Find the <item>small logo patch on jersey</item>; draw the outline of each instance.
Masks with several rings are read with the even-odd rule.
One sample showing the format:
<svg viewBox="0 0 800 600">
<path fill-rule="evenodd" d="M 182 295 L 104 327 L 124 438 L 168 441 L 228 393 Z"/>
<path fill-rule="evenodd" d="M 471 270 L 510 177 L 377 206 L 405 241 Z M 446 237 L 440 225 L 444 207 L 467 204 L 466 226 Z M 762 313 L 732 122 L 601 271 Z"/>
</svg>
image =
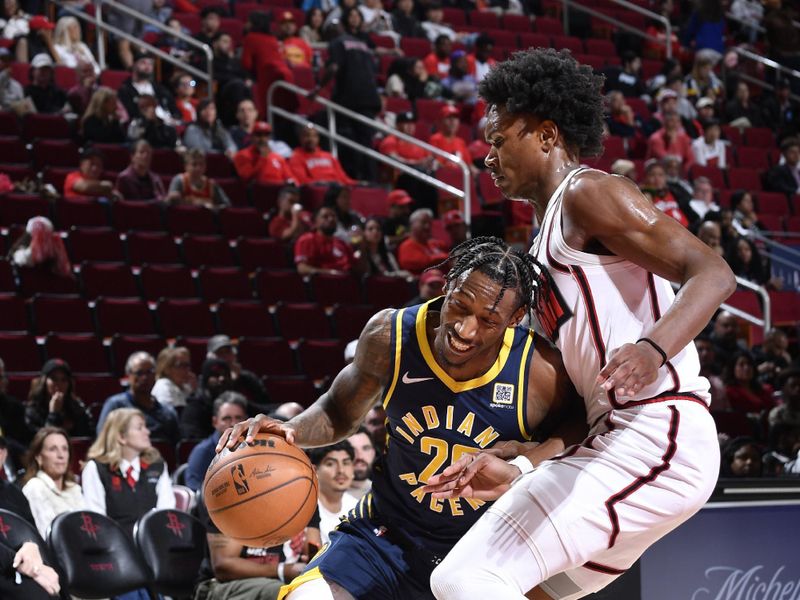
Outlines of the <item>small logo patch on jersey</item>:
<svg viewBox="0 0 800 600">
<path fill-rule="evenodd" d="M 493 399 L 492 404 L 510 405 L 513 404 L 514 392 L 515 387 L 513 384 L 501 383 L 494 383 Z"/>
<path fill-rule="evenodd" d="M 403 384 L 411 384 L 428 381 L 435 379 L 432 377 L 409 377 L 409 373 L 408 371 L 403 374 L 402 379 Z"/>
</svg>

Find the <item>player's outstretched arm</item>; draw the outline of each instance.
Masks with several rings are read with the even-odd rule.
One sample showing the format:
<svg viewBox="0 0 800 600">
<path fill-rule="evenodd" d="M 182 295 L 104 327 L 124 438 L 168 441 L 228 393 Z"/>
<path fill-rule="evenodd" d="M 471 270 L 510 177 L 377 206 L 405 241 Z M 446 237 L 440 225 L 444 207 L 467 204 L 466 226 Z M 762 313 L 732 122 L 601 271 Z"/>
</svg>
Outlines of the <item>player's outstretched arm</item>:
<svg viewBox="0 0 800 600">
<path fill-rule="evenodd" d="M 626 259 L 667 280 L 682 284 L 674 302 L 653 327 L 641 335 L 654 343 L 632 340 L 619 348 L 610 349 L 605 367 L 599 374 L 598 381 L 607 390 L 615 390 L 618 395 L 634 395 L 657 378 L 657 372 L 665 359 L 654 346 L 661 347 L 667 359 L 676 355 L 701 332 L 720 305 L 735 289 L 735 279 L 731 270 L 724 260 L 677 222 L 657 209 L 629 179 L 592 172 L 579 177 L 571 184 L 565 197 L 564 214 L 569 227 L 579 231 L 585 240 L 595 240 L 613 254 Z"/>
<path fill-rule="evenodd" d="M 218 453 L 226 446 L 233 449 L 243 436 L 249 442 L 260 431 L 284 436 L 289 442 L 304 447 L 313 447 L 329 445 L 343 439 L 356 430 L 369 410 L 378 400 L 390 378 L 392 317 L 395 311 L 388 309 L 378 313 L 370 319 L 360 336 L 354 361 L 339 373 L 328 391 L 300 415 L 284 423 L 261 414 L 236 425 L 223 433 L 217 447 Z"/>
</svg>

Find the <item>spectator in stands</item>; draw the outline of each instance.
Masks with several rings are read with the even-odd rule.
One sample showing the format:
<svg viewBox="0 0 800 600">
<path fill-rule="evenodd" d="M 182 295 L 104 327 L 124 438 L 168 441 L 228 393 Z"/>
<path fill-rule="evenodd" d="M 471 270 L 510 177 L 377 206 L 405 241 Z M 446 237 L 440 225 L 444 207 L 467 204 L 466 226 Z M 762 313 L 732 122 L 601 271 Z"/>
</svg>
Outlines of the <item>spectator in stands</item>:
<svg viewBox="0 0 800 600">
<path fill-rule="evenodd" d="M 146 15 L 164 25 L 167 25 L 173 13 L 173 9 L 171 6 L 167 6 L 167 0 L 152 0 L 152 6 L 145 13 Z M 146 33 L 161 33 L 161 28 L 145 23 L 142 30 Z"/>
<path fill-rule="evenodd" d="M 163 201 L 166 196 L 163 180 L 151 170 L 152 156 L 152 148 L 146 140 L 139 140 L 134 144 L 130 165 L 117 176 L 116 189 L 125 200 L 150 200 Z"/>
<path fill-rule="evenodd" d="M 411 214 L 409 219 L 410 225 L 410 236 L 399 245 L 397 251 L 398 262 L 401 268 L 418 276 L 428 267 L 439 264 L 447 258 L 448 253 L 440 241 L 432 238 L 432 228 L 433 212 L 428 209 L 418 209 Z"/>
<path fill-rule="evenodd" d="M 67 98 L 65 92 L 56 86 L 54 76 L 53 61 L 48 54 L 37 54 L 31 62 L 30 84 L 25 87 L 25 95 L 31 99 L 38 113 L 47 114 L 62 113 L 67 105 Z"/>
<path fill-rule="evenodd" d="M 762 457 L 764 476 L 779 476 L 792 473 L 787 467 L 795 460 L 800 452 L 800 426 L 793 426 L 783 423 L 779 423 L 769 427 L 767 438 L 768 445 L 767 450 Z"/>
<path fill-rule="evenodd" d="M 117 10 L 111 9 L 107 13 L 107 22 L 113 26 L 136 38 L 142 38 L 144 31 L 144 22 L 125 12 Z M 130 42 L 122 37 L 115 38 L 118 57 L 124 68 L 129 69 L 134 63 L 136 58 Z M 127 0 L 126 5 L 130 8 L 143 13 L 147 13 L 152 5 L 152 0 Z"/>
<path fill-rule="evenodd" d="M 710 212 L 717 212 L 721 209 L 714 199 L 713 187 L 709 178 L 700 176 L 695 178 L 693 189 L 693 198 L 689 204 L 691 209 L 699 219 L 705 218 L 706 214 Z"/>
<path fill-rule="evenodd" d="M 159 115 L 157 100 L 152 96 L 143 94 L 137 97 L 136 101 L 137 107 L 137 116 L 130 121 L 127 133 L 128 139 L 132 142 L 143 140 L 147 141 L 152 147 L 172 149 L 176 147 L 178 138 L 176 129 L 163 120 Z"/>
<path fill-rule="evenodd" d="M 714 321 L 713 327 L 710 337 L 715 347 L 715 351 L 719 362 L 723 365 L 730 363 L 734 354 L 748 350 L 746 346 L 738 338 L 738 322 L 732 314 L 726 311 L 721 311 Z"/>
<path fill-rule="evenodd" d="M 438 37 L 444 35 L 452 42 L 458 41 L 459 36 L 454 29 L 444 22 L 444 11 L 441 3 L 436 0 L 427 3 L 426 14 L 426 20 L 422 22 L 422 26 L 431 42 L 436 42 Z"/>
<path fill-rule="evenodd" d="M 190 150 L 195 149 L 207 153 L 215 152 L 224 153 L 231 161 L 237 150 L 235 143 L 227 130 L 217 118 L 217 108 L 213 100 L 203 98 L 197 106 L 197 120 L 188 126 L 183 137 L 183 143 Z"/>
<path fill-rule="evenodd" d="M 35 526 L 35 522 L 31 513 L 27 500 L 22 493 L 18 485 L 16 485 L 17 475 L 22 470 L 21 463 L 19 468 L 11 456 L 10 441 L 5 435 L 0 434 L 0 468 L 3 474 L 0 478 L 0 508 L 15 512 L 27 520 L 30 524 Z M 27 453 L 27 445 L 22 448 Z"/>
<path fill-rule="evenodd" d="M 634 51 L 628 50 L 621 54 L 622 64 L 621 68 L 616 66 L 608 67 L 604 70 L 606 76 L 605 85 L 606 92 L 613 91 L 618 91 L 622 93 L 624 97 L 639 97 L 647 95 L 647 88 L 641 76 L 641 59 Z"/>
<path fill-rule="evenodd" d="M 769 414 L 768 420 L 771 427 L 781 424 L 785 424 L 794 427 L 800 427 L 800 371 L 796 369 L 783 370 L 780 375 L 779 380 L 781 395 L 781 404 L 773 408 Z"/>
<path fill-rule="evenodd" d="M 46 217 L 38 216 L 30 219 L 26 225 L 25 232 L 14 242 L 9 250 L 7 257 L 17 268 L 34 268 L 44 270 L 61 277 L 74 278 L 64 244 L 59 234 L 55 232 L 52 223 Z"/>
<path fill-rule="evenodd" d="M 384 235 L 382 230 L 380 221 L 375 216 L 367 219 L 364 229 L 365 251 L 368 263 L 368 274 L 395 276 L 410 276 L 410 274 L 401 270 L 393 253 L 388 249 Z"/>
<path fill-rule="evenodd" d="M 364 217 L 356 211 L 352 210 L 350 188 L 336 184 L 331 184 L 326 192 L 323 201 L 323 205 L 332 208 L 336 216 L 336 230 L 334 235 L 340 238 L 347 243 L 358 245 L 354 240 L 361 238 L 363 234 Z"/>
<path fill-rule="evenodd" d="M 348 441 L 343 440 L 335 444 L 306 450 L 316 471 L 319 484 L 319 492 L 318 505 L 320 516 L 320 532 L 323 545 L 328 543 L 330 533 L 339 522 L 340 518 L 356 506 L 359 499 L 348 491 L 354 478 L 353 462 L 355 457 L 354 449 Z"/>
<path fill-rule="evenodd" d="M 386 430 L 387 420 L 386 413 L 382 403 L 378 402 L 370 409 L 363 422 L 364 426 L 369 434 L 377 451 L 380 453 L 384 451 L 387 441 L 387 428 Z"/>
<path fill-rule="evenodd" d="M 355 272 L 359 273 L 364 271 L 366 267 L 366 259 L 362 252 L 357 258 L 350 245 L 334 235 L 337 227 L 336 214 L 332 208 L 323 205 L 316 210 L 314 216 L 315 231 L 305 233 L 298 238 L 294 247 L 294 258 L 298 273 L 303 276 L 321 273 L 334 274 Z"/>
<path fill-rule="evenodd" d="M 686 228 L 690 224 L 688 219 L 681 209 L 677 201 L 666 185 L 666 174 L 664 168 L 658 161 L 653 160 L 646 163 L 644 178 L 641 188 L 642 192 L 653 202 L 654 206 L 677 221 Z"/>
<path fill-rule="evenodd" d="M 191 76 L 185 73 L 178 73 L 172 78 L 173 95 L 183 123 L 191 123 L 197 120 L 197 106 L 199 102 L 195 97 L 196 82 Z"/>
<path fill-rule="evenodd" d="M 218 83 L 217 103 L 221 119 L 226 125 L 233 123 L 236 108 L 241 100 L 252 97 L 252 78 L 250 74 L 243 66 L 236 53 L 231 35 L 226 33 L 219 33 L 214 41 L 213 46 L 213 65 L 214 77 Z"/>
<path fill-rule="evenodd" d="M 754 103 L 750 96 L 750 91 L 747 83 L 740 81 L 736 87 L 735 97 L 726 103 L 724 111 L 726 122 L 737 127 L 758 127 L 762 125 L 762 109 Z"/>
<path fill-rule="evenodd" d="M 617 90 L 612 90 L 607 95 L 607 102 L 609 111 L 606 122 L 610 135 L 626 138 L 637 138 L 642 136 L 641 130 L 642 124 L 640 119 L 638 119 L 632 107 L 626 103 L 622 92 Z"/>
<path fill-rule="evenodd" d="M 243 182 L 255 182 L 263 184 L 298 184 L 299 180 L 285 159 L 279 154 L 273 151 L 270 146 L 270 136 L 272 129 L 268 123 L 260 121 L 254 125 L 250 135 L 251 145 L 235 153 L 233 160 L 236 171 Z"/>
<path fill-rule="evenodd" d="M 305 41 L 309 45 L 321 44 L 323 42 L 322 31 L 322 27 L 324 22 L 325 16 L 322 10 L 318 6 L 306 11 L 306 17 L 305 24 L 300 28 L 299 37 Z M 312 60 L 313 63 L 313 55 Z"/>
<path fill-rule="evenodd" d="M 357 6 L 363 19 L 363 31 L 372 34 L 383 36 L 390 38 L 394 41 L 395 45 L 399 45 L 401 34 L 394 31 L 392 17 L 383 7 L 381 0 L 365 0 Z"/>
<path fill-rule="evenodd" d="M 451 248 L 467 240 L 467 226 L 461 211 L 457 209 L 453 209 L 448 211 L 441 217 L 451 241 Z"/>
<path fill-rule="evenodd" d="M 426 171 L 430 169 L 434 160 L 430 152 L 415 144 L 402 140 L 390 134 L 381 141 L 378 149 L 380 153 L 391 157 L 407 165 Z M 416 129 L 416 120 L 412 112 L 403 112 L 396 115 L 396 128 L 407 135 L 413 136 Z"/>
<path fill-rule="evenodd" d="M 291 66 L 311 68 L 313 59 L 313 51 L 308 43 L 302 38 L 297 35 L 298 26 L 291 11 L 285 11 L 281 13 L 278 37 L 281 42 L 281 47 L 284 58 Z"/>
<path fill-rule="evenodd" d="M 57 64 L 75 69 L 79 63 L 87 63 L 91 65 L 96 75 L 100 76 L 100 67 L 89 48 L 82 40 L 80 24 L 77 18 L 70 16 L 64 16 L 59 19 L 56 25 L 54 35 L 54 44 L 55 56 Z"/>
<path fill-rule="evenodd" d="M 131 536 L 135 522 L 151 509 L 175 509 L 175 499 L 168 469 L 158 450 L 152 446 L 145 414 L 134 408 L 121 408 L 109 414 L 96 439 L 87 452 L 87 461 L 82 470 L 81 479 L 85 501 L 89 510 L 105 515 L 119 523 Z"/>
<path fill-rule="evenodd" d="M 166 87 L 154 80 L 154 62 L 152 57 L 144 53 L 137 53 L 135 62 L 132 64 L 131 75 L 121 86 L 118 91 L 118 96 L 125 107 L 131 119 L 135 119 L 141 116 L 141 105 L 137 101 L 140 96 L 152 96 L 155 100 L 155 108 L 156 116 L 170 126 L 174 120 L 181 118 L 172 96 Z"/>
<path fill-rule="evenodd" d="M 710 166 L 722 169 L 727 168 L 726 149 L 726 144 L 721 139 L 721 130 L 719 122 L 716 120 L 706 121 L 703 125 L 703 135 L 692 141 L 691 148 L 696 164 L 700 166 Z"/>
<path fill-rule="evenodd" d="M 738 437 L 728 441 L 722 448 L 720 477 L 762 477 L 762 449 L 753 438 L 746 437 Z"/>
<path fill-rule="evenodd" d="M 321 183 L 330 183 L 334 182 L 344 185 L 355 185 L 357 181 L 349 177 L 344 171 L 338 160 L 331 154 L 319 148 L 319 135 L 312 125 L 301 128 L 299 135 L 300 144 L 293 152 L 289 162 L 292 171 L 300 180 L 300 184 Z"/>
<path fill-rule="evenodd" d="M 354 451 L 353 468 L 354 476 L 348 492 L 359 499 L 369 492 L 372 484 L 371 480 L 372 470 L 374 464 L 377 457 L 377 453 L 369 435 L 364 427 L 360 426 L 357 431 L 349 436 L 347 440 L 351 445 Z"/>
<path fill-rule="evenodd" d="M 697 234 L 698 238 L 705 244 L 717 252 L 720 256 L 724 256 L 725 251 L 721 243 L 721 229 L 719 223 L 712 221 L 704 221 L 698 229 Z"/>
<path fill-rule="evenodd" d="M 461 50 L 456 50 L 451 54 L 450 61 L 450 68 L 446 77 L 442 81 L 446 97 L 454 100 L 459 103 L 473 105 L 477 100 L 477 81 L 475 77 L 469 73 L 469 67 L 465 51 Z"/>
<path fill-rule="evenodd" d="M 800 128 L 800 105 L 791 98 L 791 86 L 786 79 L 782 78 L 775 82 L 775 93 L 761 98 L 763 125 L 773 130 L 779 139 L 797 135 Z"/>
<path fill-rule="evenodd" d="M 10 66 L 11 62 L 11 54 L 7 48 L 0 48 L 0 110 L 7 111 L 11 111 L 20 107 L 25 97 L 25 93 L 21 84 L 12 77 Z"/>
<path fill-rule="evenodd" d="M 692 71 L 684 78 L 684 83 L 686 88 L 687 96 L 691 101 L 695 101 L 700 98 L 705 97 L 716 99 L 724 97 L 724 87 L 722 82 L 713 71 L 715 60 L 708 52 L 701 52 L 696 53 Z"/>
<path fill-rule="evenodd" d="M 439 131 L 431 136 L 429 142 L 432 145 L 445 151 L 458 156 L 468 164 L 473 175 L 477 175 L 477 170 L 472 163 L 471 158 L 466 142 L 458 135 L 460 124 L 459 116 L 460 112 L 458 108 L 451 105 L 447 105 L 442 108 L 440 112 L 440 122 Z"/>
<path fill-rule="evenodd" d="M 117 112 L 117 94 L 111 89 L 101 85 L 93 94 L 80 123 L 80 132 L 83 139 L 86 143 L 123 144 L 127 139 L 125 130 Z"/>
<path fill-rule="evenodd" d="M 727 248 L 725 257 L 735 275 L 748 280 L 754 283 L 774 289 L 779 289 L 783 286 L 780 279 L 771 277 L 769 269 L 765 265 L 759 251 L 753 242 L 746 238 L 741 237 Z"/>
<path fill-rule="evenodd" d="M 398 244 L 408 237 L 409 231 L 409 217 L 414 201 L 408 193 L 402 189 L 396 189 L 389 193 L 387 199 L 389 207 L 388 212 L 388 216 L 383 223 L 383 232 L 390 250 L 394 250 Z"/>
<path fill-rule="evenodd" d="M 237 124 L 231 127 L 229 131 L 236 145 L 239 150 L 246 148 L 252 143 L 251 136 L 254 127 L 259 115 L 254 102 L 250 99 L 243 99 L 237 106 L 236 114 Z M 289 157 L 282 154 L 285 158 Z"/>
<path fill-rule="evenodd" d="M 638 176 L 635 163 L 633 161 L 626 159 L 616 159 L 612 164 L 609 172 L 613 174 L 628 178 L 635 183 L 638 181 Z"/>
<path fill-rule="evenodd" d="M 156 382 L 152 389 L 152 394 L 161 404 L 171 406 L 176 409 L 183 408 L 186 404 L 188 396 L 197 388 L 197 378 L 191 369 L 191 356 L 188 348 L 181 346 L 163 348 L 156 359 Z"/>
<path fill-rule="evenodd" d="M 32 438 L 33 432 L 28 429 L 25 420 L 25 409 L 21 401 L 8 393 L 8 379 L 6 375 L 6 367 L 4 362 L 0 357 L 0 436 L 4 441 L 5 445 L 1 450 L 8 449 L 7 455 L 0 461 L 0 470 L 3 470 L 7 460 L 13 465 L 21 467 L 21 458 Z M 12 469 L 11 480 L 17 469 Z M 7 472 L 5 479 L 9 479 Z M 4 478 L 0 474 L 0 479 Z"/>
<path fill-rule="evenodd" d="M 184 173 L 178 174 L 171 181 L 167 198 L 167 202 L 175 204 L 187 204 L 212 208 L 223 206 L 229 206 L 231 202 L 222 188 L 212 179 L 205 175 L 206 167 L 206 161 L 205 154 L 200 150 L 195 149 L 187 151 L 184 155 L 184 161 L 185 169 Z"/>
<path fill-rule="evenodd" d="M 114 188 L 113 181 L 100 179 L 103 173 L 104 162 L 102 153 L 98 150 L 89 148 L 81 155 L 79 163 L 79 170 L 68 173 L 65 179 L 63 194 L 65 199 L 72 200 L 89 200 L 94 198 L 119 199 L 119 195 Z"/>
<path fill-rule="evenodd" d="M 434 41 L 434 47 L 431 53 L 424 57 L 423 62 L 428 74 L 442 80 L 448 76 L 450 70 L 452 51 L 452 39 L 446 35 L 442 34 L 436 37 Z"/>
<path fill-rule="evenodd" d="M 716 355 L 713 343 L 707 335 L 702 334 L 693 340 L 698 354 L 700 365 L 700 375 L 707 378 L 710 384 L 711 404 L 711 410 L 730 410 L 725 393 L 725 386 L 720 376 L 721 372 L 721 368 L 716 359 Z"/>
<path fill-rule="evenodd" d="M 794 137 L 790 137 L 783 140 L 780 145 L 783 160 L 783 164 L 776 165 L 767 172 L 765 179 L 765 185 L 766 189 L 777 192 L 781 192 L 790 196 L 800 192 L 800 139 Z"/>
<path fill-rule="evenodd" d="M 714 100 L 707 97 L 702 97 L 697 102 L 695 106 L 699 122 L 702 124 L 716 120 L 715 112 L 716 112 Z"/>
<path fill-rule="evenodd" d="M 741 190 L 737 190 L 731 196 L 730 200 L 733 217 L 732 223 L 733 227 L 739 235 L 746 236 L 763 229 L 758 219 L 752 195 L 749 191 Z"/>
<path fill-rule="evenodd" d="M 271 34 L 270 17 L 267 13 L 259 11 L 249 12 L 245 28 L 246 34 L 243 40 L 241 59 L 242 66 L 256 77 L 258 90 L 268 90 L 271 84 L 277 80 L 294 81 L 293 76 L 281 53 L 278 39 Z M 265 94 L 263 93 L 254 99 L 260 114 L 266 114 Z"/>
<path fill-rule="evenodd" d="M 418 281 L 418 294 L 403 306 L 409 307 L 424 303 L 443 294 L 443 290 L 445 282 L 445 275 L 440 269 L 430 269 L 423 272 Z"/>
<path fill-rule="evenodd" d="M 30 20 L 31 16 L 22 10 L 19 6 L 17 0 L 9 0 L 8 2 L 4 2 L 2 12 L 0 16 L 0 29 L 2 34 L 2 38 L 12 41 L 12 47 L 16 61 L 22 63 L 28 63 L 30 57 L 33 53 L 29 51 L 29 42 L 28 37 L 31 32 Z"/>
<path fill-rule="evenodd" d="M 43 366 L 40 376 L 32 380 L 25 412 L 25 419 L 29 432 L 34 433 L 44 426 L 61 427 L 74 437 L 86 437 L 92 435 L 92 418 L 83 402 L 75 392 L 75 383 L 70 366 L 65 360 L 54 358 L 47 361 Z"/>
<path fill-rule="evenodd" d="M 212 409 L 213 413 L 211 424 L 214 430 L 211 434 L 196 445 L 192 450 L 188 458 L 185 479 L 186 485 L 194 491 L 198 491 L 202 485 L 209 464 L 216 454 L 215 449 L 221 435 L 226 429 L 248 418 L 247 400 L 242 395 L 232 391 L 225 391 L 213 402 Z"/>
<path fill-rule="evenodd" d="M 761 2 L 754 0 L 733 0 L 730 6 L 730 11 L 734 19 L 741 22 L 739 25 L 741 29 L 746 35 L 747 42 L 754 43 L 757 39 L 761 22 L 764 12 L 764 7 Z"/>
<path fill-rule="evenodd" d="M 211 422 L 213 411 L 213 403 L 221 394 L 231 388 L 231 371 L 229 365 L 223 360 L 216 358 L 210 358 L 203 361 L 200 383 L 194 393 L 189 396 L 186 406 L 181 415 L 180 429 L 182 437 L 186 439 L 199 439 L 207 437 L 212 429 Z"/>
<path fill-rule="evenodd" d="M 71 469 L 71 447 L 68 433 L 59 427 L 45 426 L 38 431 L 31 442 L 22 491 L 28 500 L 38 530 L 43 538 L 47 538 L 47 531 L 54 518 L 59 514 L 87 508 L 80 487 L 75 481 L 75 477 Z"/>
<path fill-rule="evenodd" d="M 413 102 L 418 98 L 433 99 L 441 97 L 443 89 L 438 77 L 429 74 L 422 60 L 412 57 L 402 57 L 395 60 L 389 68 L 385 91 L 387 96 L 406 98 Z"/>
<path fill-rule="evenodd" d="M 67 100 L 72 112 L 76 114 L 79 118 L 83 116 L 88 106 L 93 95 L 99 87 L 98 78 L 91 64 L 85 63 L 79 63 L 75 69 L 77 83 L 67 91 Z M 117 98 L 117 111 L 122 122 L 127 122 L 128 118 L 127 113 L 121 103 Z"/>
<path fill-rule="evenodd" d="M 661 159 L 668 155 L 673 155 L 681 158 L 684 172 L 688 172 L 695 161 L 692 149 L 692 140 L 687 134 L 681 124 L 680 117 L 676 111 L 664 114 L 664 126 L 649 137 L 647 145 L 647 158 L 656 158 Z"/>
<path fill-rule="evenodd" d="M 753 354 L 760 380 L 776 389 L 780 389 L 781 385 L 779 379 L 782 372 L 790 367 L 792 358 L 788 351 L 789 341 L 786 332 L 778 328 L 774 328 L 765 333 L 764 340 L 760 346 L 753 349 Z"/>
<path fill-rule="evenodd" d="M 694 192 L 692 184 L 689 182 L 682 170 L 682 158 L 672 155 L 667 155 L 660 161 L 664 168 L 667 180 L 667 188 L 675 198 L 684 213 L 691 223 L 698 218 L 690 208 L 690 202 Z"/>
<path fill-rule="evenodd" d="M 800 52 L 800 33 L 795 23 L 799 18 L 794 4 L 780 0 L 772 0 L 764 3 L 765 12 L 762 24 L 766 31 L 765 36 L 768 48 L 767 55 L 782 65 L 796 70 L 800 67 L 798 59 Z M 795 86 L 794 91 L 798 91 Z"/>
<path fill-rule="evenodd" d="M 695 51 L 708 49 L 716 52 L 721 56 L 725 50 L 724 36 L 725 28 L 725 21 L 724 17 L 725 9 L 719 0 L 696 0 L 693 10 L 686 25 L 681 31 L 683 45 Z"/>
<path fill-rule="evenodd" d="M 278 194 L 276 212 L 269 222 L 268 231 L 270 236 L 285 242 L 294 243 L 300 236 L 312 228 L 311 216 L 300 203 L 300 196 L 299 189 L 292 185 L 282 187 Z"/>
<path fill-rule="evenodd" d="M 161 34 L 157 40 L 156 45 L 174 57 L 187 62 L 191 60 L 194 47 L 189 44 L 172 33 L 169 30 L 182 33 L 187 36 L 191 37 L 191 33 L 188 28 L 184 27 L 181 23 L 179 19 L 173 16 L 166 21 L 166 24 L 169 29 Z"/>
<path fill-rule="evenodd" d="M 774 405 L 771 388 L 759 382 L 753 358 L 749 351 L 742 351 L 733 355 L 731 359 L 725 364 L 723 371 L 723 380 L 726 385 L 726 396 L 733 410 L 743 413 L 759 413 L 764 410 L 770 410 Z"/>
<path fill-rule="evenodd" d="M 418 38 L 427 38 L 427 33 L 418 20 L 415 13 L 415 9 L 414 0 L 398 0 L 394 5 L 394 9 L 392 13 L 392 22 L 394 31 L 403 37 Z"/>
<path fill-rule="evenodd" d="M 248 411 L 252 417 L 261 412 L 268 413 L 270 408 L 265 406 L 268 402 L 266 390 L 259 376 L 253 372 L 244 368 L 239 360 L 237 347 L 228 335 L 220 334 L 212 337 L 208 340 L 206 358 L 223 360 L 229 367 L 232 381 L 231 390 L 242 394 L 248 401 Z"/>
<path fill-rule="evenodd" d="M 220 6 L 214 5 L 208 5 L 201 10 L 201 27 L 199 32 L 194 36 L 199 42 L 211 46 L 219 33 L 220 33 L 221 21 L 225 15 L 224 11 Z"/>
<path fill-rule="evenodd" d="M 150 354 L 139 351 L 132 354 L 126 362 L 125 371 L 128 381 L 128 391 L 111 396 L 104 402 L 97 426 L 97 434 L 101 435 L 106 420 L 113 411 L 124 408 L 135 408 L 143 414 L 148 430 L 154 438 L 158 439 L 174 441 L 178 439 L 178 425 L 177 416 L 173 407 L 160 403 L 152 394 L 152 390 L 155 383 L 155 362 Z"/>
<path fill-rule="evenodd" d="M 492 56 L 495 45 L 494 39 L 485 33 L 481 33 L 475 40 L 472 54 L 467 55 L 469 66 L 469 73 L 474 76 L 477 82 L 480 82 L 488 72 L 490 68 L 496 64 L 496 60 Z"/>
</svg>

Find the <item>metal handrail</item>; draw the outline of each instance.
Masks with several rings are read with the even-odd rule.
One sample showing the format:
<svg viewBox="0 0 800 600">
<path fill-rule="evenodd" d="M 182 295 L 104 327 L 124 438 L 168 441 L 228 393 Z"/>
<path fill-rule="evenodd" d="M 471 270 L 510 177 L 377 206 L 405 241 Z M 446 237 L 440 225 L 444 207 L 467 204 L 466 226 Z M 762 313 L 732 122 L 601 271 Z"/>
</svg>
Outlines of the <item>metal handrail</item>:
<svg viewBox="0 0 800 600">
<path fill-rule="evenodd" d="M 731 48 L 739 55 L 749 59 L 760 63 L 765 66 L 772 68 L 793 78 L 800 79 L 800 71 L 786 67 L 773 60 L 740 47 L 738 46 Z"/>
<path fill-rule="evenodd" d="M 578 3 L 573 0 L 561 0 L 564 7 L 562 11 L 565 33 L 569 34 L 568 13 L 566 7 L 570 6 L 587 13 L 592 16 L 606 21 L 619 28 L 643 38 L 660 43 L 664 45 L 667 59 L 672 58 L 672 26 L 668 18 L 639 6 L 626 0 L 609 0 L 613 3 L 643 15 L 653 20 L 658 21 L 664 25 L 665 29 L 665 39 L 661 40 L 658 38 L 596 10 Z"/>
<path fill-rule="evenodd" d="M 748 289 L 756 293 L 761 297 L 763 304 L 763 318 L 759 318 L 738 308 L 723 302 L 719 307 L 737 317 L 763 328 L 765 334 L 772 329 L 771 306 L 771 300 L 765 287 L 755 284 L 750 281 L 735 275 L 737 285 Z M 671 282 L 672 287 L 676 291 L 681 288 L 678 283 Z"/>
<path fill-rule="evenodd" d="M 275 105 L 273 100 L 276 90 L 283 89 L 307 97 L 310 91 L 296 85 L 283 81 L 276 81 L 270 87 L 267 94 L 268 118 L 270 125 L 274 127 L 274 116 L 280 116 L 297 124 L 310 126 L 331 140 L 331 152 L 336 156 L 338 142 L 352 149 L 362 152 L 370 157 L 410 175 L 432 186 L 445 191 L 464 201 L 464 219 L 468 230 L 471 223 L 471 175 L 468 165 L 459 157 L 397 130 L 379 121 L 365 117 L 324 97 L 317 96 L 313 99 L 326 108 L 329 124 L 328 128 L 316 124 L 303 117 Z M 336 131 L 336 112 L 382 132 L 418 146 L 449 163 L 453 164 L 461 170 L 463 177 L 463 191 L 457 188 L 419 171 L 399 161 L 343 136 Z"/>
<path fill-rule="evenodd" d="M 213 97 L 213 52 L 209 45 L 201 42 L 179 31 L 173 30 L 162 23 L 144 14 L 114 0 L 94 0 L 95 10 L 95 18 L 80 10 L 59 0 L 52 0 L 54 4 L 76 17 L 91 23 L 100 29 L 144 48 L 153 54 L 182 69 L 194 77 L 207 81 L 207 97 Z M 103 21 L 102 8 L 104 4 L 151 25 L 172 36 L 182 40 L 202 51 L 206 57 L 206 73 L 148 43 Z M 102 69 L 106 69 L 105 51 L 102 36 L 97 35 L 97 46 L 98 62 Z"/>
</svg>

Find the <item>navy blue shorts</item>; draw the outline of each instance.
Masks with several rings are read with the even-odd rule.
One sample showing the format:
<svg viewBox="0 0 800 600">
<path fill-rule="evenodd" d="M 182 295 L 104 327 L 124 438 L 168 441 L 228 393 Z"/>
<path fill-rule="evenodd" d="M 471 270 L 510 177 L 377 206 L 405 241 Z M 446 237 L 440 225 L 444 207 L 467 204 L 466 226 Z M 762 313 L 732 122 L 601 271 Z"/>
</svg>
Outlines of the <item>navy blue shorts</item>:
<svg viewBox="0 0 800 600">
<path fill-rule="evenodd" d="M 430 590 L 430 575 L 436 563 L 428 553 L 413 550 L 407 543 L 398 544 L 387 530 L 371 519 L 364 517 L 353 518 L 352 513 L 349 520 L 341 523 L 330 535 L 330 541 L 309 563 L 306 570 L 318 568 L 327 581 L 336 583 L 346 590 L 358 600 L 435 600 Z"/>
</svg>

